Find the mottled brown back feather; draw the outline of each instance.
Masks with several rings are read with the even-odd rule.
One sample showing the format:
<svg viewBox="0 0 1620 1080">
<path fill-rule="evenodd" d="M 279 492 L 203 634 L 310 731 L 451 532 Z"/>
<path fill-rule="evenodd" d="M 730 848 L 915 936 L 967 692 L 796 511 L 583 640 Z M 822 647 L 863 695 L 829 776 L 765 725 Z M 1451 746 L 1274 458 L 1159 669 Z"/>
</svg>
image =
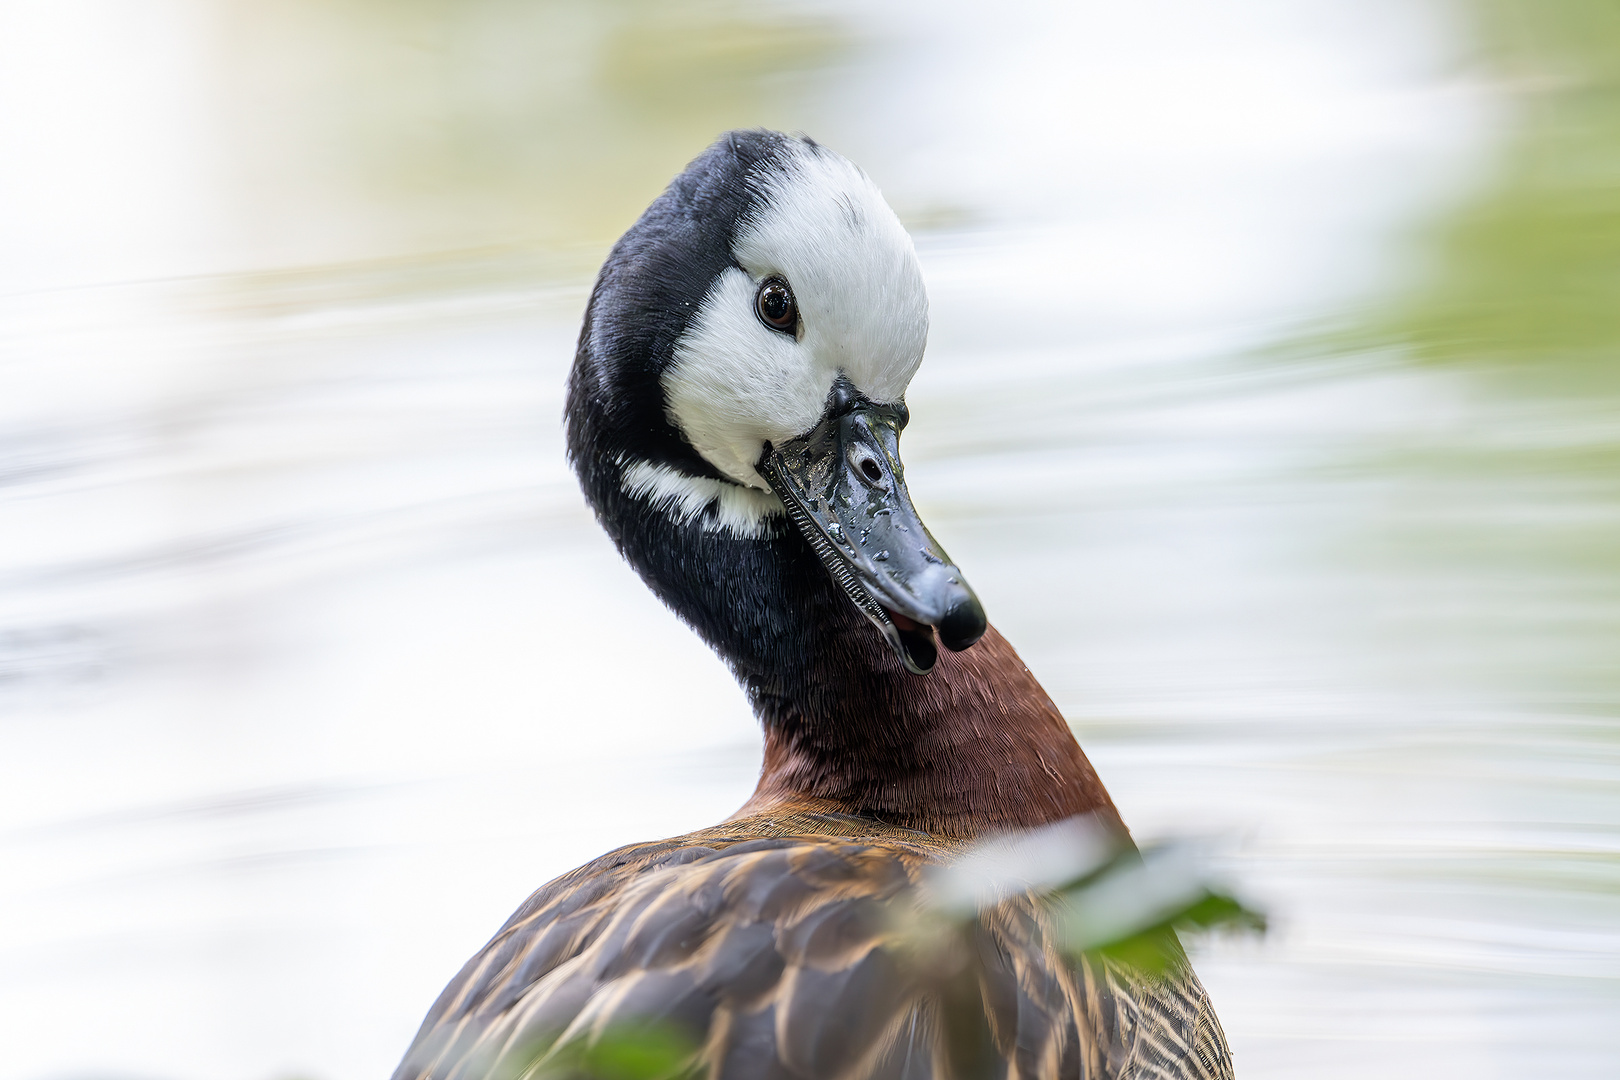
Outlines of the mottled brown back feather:
<svg viewBox="0 0 1620 1080">
<path fill-rule="evenodd" d="M 623 1022 L 661 1021 L 688 1033 L 700 1049 L 699 1064 L 718 1080 L 878 1080 L 950 1077 L 953 1059 L 941 990 L 921 980 L 903 960 L 906 943 L 883 907 L 918 884 L 923 868 L 948 858 L 955 846 L 913 831 L 842 815 L 799 812 L 745 818 L 673 840 L 622 848 L 540 889 L 443 992 L 395 1075 L 395 1080 L 524 1076 L 567 1045 Z M 972 1000 L 982 1002 L 992 1040 L 991 1076 L 1130 1079 L 1230 1077 L 1230 1057 L 1205 995 L 1189 968 L 1160 983 L 1113 964 L 1067 961 L 1053 949 L 1042 904 L 1026 895 L 985 912 L 974 931 L 980 975 Z"/>
</svg>

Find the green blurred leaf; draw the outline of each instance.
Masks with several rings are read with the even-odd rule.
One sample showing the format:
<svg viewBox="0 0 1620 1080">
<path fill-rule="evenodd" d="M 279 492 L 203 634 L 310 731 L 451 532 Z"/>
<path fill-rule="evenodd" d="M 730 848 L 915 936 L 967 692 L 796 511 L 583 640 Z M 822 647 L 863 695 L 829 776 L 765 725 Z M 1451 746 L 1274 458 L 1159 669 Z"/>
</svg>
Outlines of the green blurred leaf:
<svg viewBox="0 0 1620 1080">
<path fill-rule="evenodd" d="M 1264 933 L 1266 917 L 1216 885 L 1195 845 L 1173 841 L 1136 850 L 1109 824 L 1082 816 L 1020 834 L 991 838 L 940 871 L 928 882 L 921 905 L 896 906 L 896 916 L 914 969 L 938 983 L 955 978 L 975 953 L 965 942 L 979 913 L 1010 896 L 1030 892 L 1050 898 L 1060 948 L 1071 955 L 1097 954 L 1125 962 L 1151 973 L 1162 973 L 1185 962 L 1177 931 L 1231 930 Z"/>
<path fill-rule="evenodd" d="M 1183 955 L 1174 930 L 1236 929 L 1263 933 L 1266 918 L 1214 885 L 1191 846 L 1177 843 L 1147 848 L 1140 852 L 1122 850 L 1107 866 L 1055 891 L 1062 947 L 1071 954 L 1093 953 L 1127 961 L 1157 973 L 1181 961 Z"/>
<path fill-rule="evenodd" d="M 695 1074 L 692 1063 L 696 1047 L 692 1039 L 668 1025 L 638 1026 L 611 1028 L 585 1050 L 580 1063 L 582 1071 L 594 1080 L 670 1080 Z"/>
<path fill-rule="evenodd" d="M 1264 933 L 1267 926 L 1266 917 L 1231 896 L 1214 892 L 1207 892 L 1173 918 L 1114 940 L 1091 945 L 1085 952 L 1123 962 L 1153 974 L 1165 974 L 1179 966 L 1186 957 L 1176 932 L 1223 930 Z"/>
<path fill-rule="evenodd" d="M 670 1024 L 637 1022 L 614 1025 L 595 1035 L 574 1037 L 558 1042 L 554 1036 L 538 1040 L 523 1054 L 513 1056 L 511 1066 L 491 1075 L 510 1080 L 638 1080 L 679 1080 L 700 1075 L 696 1063 L 698 1044 L 684 1031 Z"/>
</svg>

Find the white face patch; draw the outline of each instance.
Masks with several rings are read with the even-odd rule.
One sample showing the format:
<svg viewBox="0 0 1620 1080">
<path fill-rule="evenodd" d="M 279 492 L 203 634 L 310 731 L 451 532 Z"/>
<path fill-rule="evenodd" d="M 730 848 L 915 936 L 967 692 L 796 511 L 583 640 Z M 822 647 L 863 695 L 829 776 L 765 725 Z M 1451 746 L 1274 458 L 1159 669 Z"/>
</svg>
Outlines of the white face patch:
<svg viewBox="0 0 1620 1080">
<path fill-rule="evenodd" d="M 628 495 L 642 500 L 664 512 L 675 524 L 684 525 L 694 521 L 706 531 L 727 531 L 736 536 L 747 538 L 776 536 L 785 509 L 776 494 L 713 478 L 689 476 L 668 466 L 642 461 L 621 461 L 621 488 Z"/>
<path fill-rule="evenodd" d="M 808 432 L 820 420 L 832 386 L 840 371 L 871 400 L 884 403 L 900 401 L 924 354 L 928 324 L 927 301 L 912 241 L 873 183 L 850 162 L 831 152 L 800 145 L 786 167 L 761 178 L 763 196 L 757 217 L 741 226 L 731 252 L 741 268 L 727 268 L 717 278 L 675 350 L 662 382 L 670 417 L 700 454 L 725 475 L 753 488 L 769 491 L 754 468 L 765 441 L 780 442 Z M 755 313 L 758 284 L 772 275 L 788 281 L 798 304 L 802 328 L 798 338 L 766 327 Z"/>
</svg>

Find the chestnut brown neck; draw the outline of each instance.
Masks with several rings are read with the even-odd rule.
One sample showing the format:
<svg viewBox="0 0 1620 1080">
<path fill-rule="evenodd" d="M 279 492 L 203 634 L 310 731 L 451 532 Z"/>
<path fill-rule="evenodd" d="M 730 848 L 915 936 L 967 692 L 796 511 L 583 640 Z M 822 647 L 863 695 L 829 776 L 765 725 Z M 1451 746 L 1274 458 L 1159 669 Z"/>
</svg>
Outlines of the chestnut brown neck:
<svg viewBox="0 0 1620 1080">
<path fill-rule="evenodd" d="M 1119 822 L 1112 801 L 1057 709 L 1005 639 L 992 626 L 978 643 L 961 653 L 942 652 L 935 670 L 923 677 L 903 673 L 878 637 L 864 626 L 819 662 L 818 693 L 791 702 L 755 697 L 765 729 L 764 765 L 757 789 L 738 817 L 809 808 L 858 815 L 942 836 L 969 839 L 985 833 L 1036 826 L 1090 811 Z"/>
</svg>

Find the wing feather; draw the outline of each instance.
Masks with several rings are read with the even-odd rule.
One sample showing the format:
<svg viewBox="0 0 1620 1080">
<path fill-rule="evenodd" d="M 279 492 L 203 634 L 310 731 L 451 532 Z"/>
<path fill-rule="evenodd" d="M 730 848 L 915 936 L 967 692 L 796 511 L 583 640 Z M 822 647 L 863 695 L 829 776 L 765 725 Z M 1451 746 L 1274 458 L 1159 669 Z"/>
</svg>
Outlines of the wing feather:
<svg viewBox="0 0 1620 1080">
<path fill-rule="evenodd" d="M 941 855 L 913 838 L 875 837 L 869 822 L 863 834 L 758 836 L 714 830 L 688 838 L 620 849 L 538 890 L 448 986 L 430 1012 L 393 1080 L 511 1080 L 530 1075 L 569 1045 L 598 1038 L 618 1025 L 660 1022 L 688 1032 L 713 1080 L 948 1080 L 964 1036 L 942 1010 L 941 990 L 908 966 L 885 904 L 916 884 L 923 868 Z M 1057 953 L 1042 904 L 1021 896 L 983 914 L 972 935 L 978 979 L 970 1000 L 982 1007 L 991 1071 L 1007 1080 L 1217 1080 L 1232 1077 L 1230 1055 L 1202 988 L 1188 967 L 1160 982 L 1108 961 L 1069 961 Z"/>
</svg>

